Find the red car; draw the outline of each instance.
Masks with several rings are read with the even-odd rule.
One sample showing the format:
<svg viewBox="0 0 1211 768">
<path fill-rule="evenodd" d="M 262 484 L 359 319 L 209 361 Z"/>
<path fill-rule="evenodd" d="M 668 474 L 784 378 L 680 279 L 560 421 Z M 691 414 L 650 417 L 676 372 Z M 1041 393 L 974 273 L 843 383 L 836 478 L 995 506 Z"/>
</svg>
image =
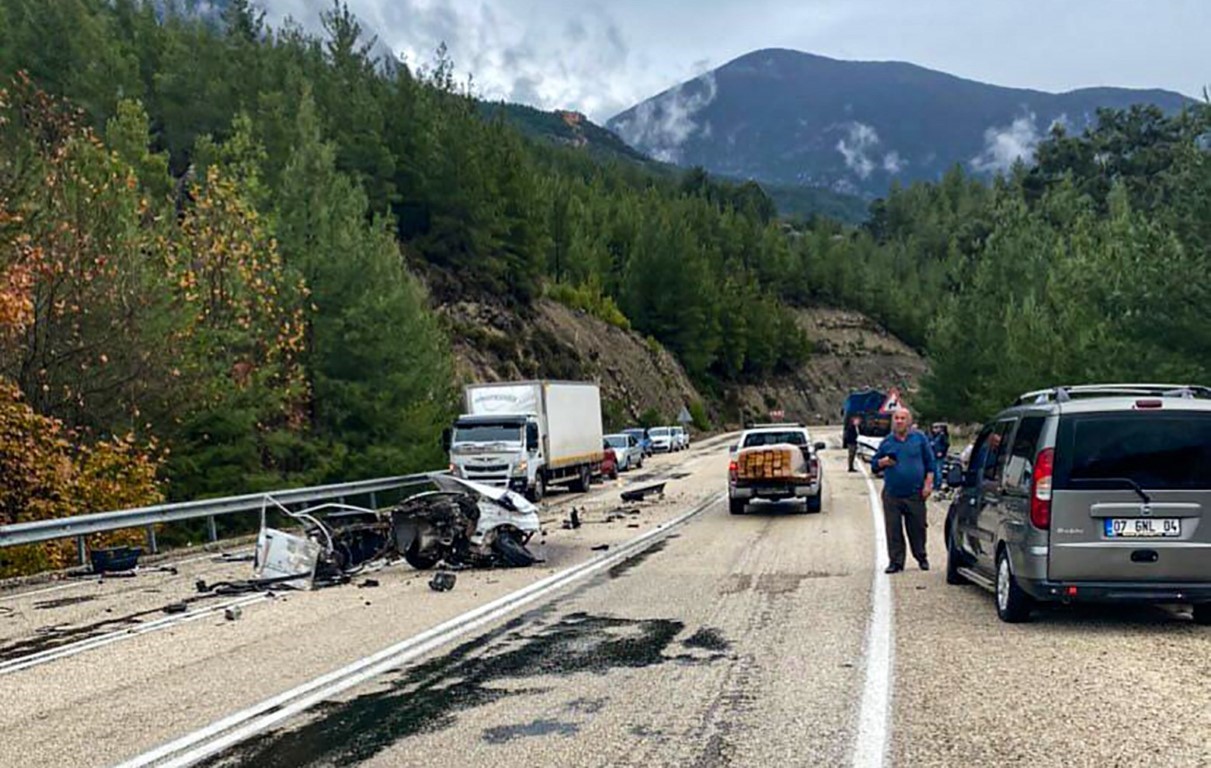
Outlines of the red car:
<svg viewBox="0 0 1211 768">
<path fill-rule="evenodd" d="M 604 454 L 601 464 L 601 477 L 612 480 L 617 479 L 619 475 L 615 451 L 608 443 L 603 441 Z"/>
</svg>

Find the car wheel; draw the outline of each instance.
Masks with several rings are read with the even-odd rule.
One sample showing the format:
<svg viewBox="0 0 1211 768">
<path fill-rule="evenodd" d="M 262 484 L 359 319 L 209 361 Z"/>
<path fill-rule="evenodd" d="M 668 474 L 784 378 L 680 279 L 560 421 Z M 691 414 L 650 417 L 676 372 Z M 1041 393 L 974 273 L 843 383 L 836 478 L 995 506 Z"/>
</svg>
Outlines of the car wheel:
<svg viewBox="0 0 1211 768">
<path fill-rule="evenodd" d="M 617 465 L 616 464 L 611 471 L 608 476 L 610 480 L 617 480 L 619 476 Z"/>
<path fill-rule="evenodd" d="M 422 554 L 419 547 L 419 540 L 415 540 L 404 553 L 404 559 L 409 565 L 418 570 L 428 570 L 434 567 L 438 563 L 441 558 L 430 553 Z"/>
<path fill-rule="evenodd" d="M 739 515 L 744 513 L 746 505 L 746 499 L 741 499 L 729 498 L 729 510 L 731 515 Z"/>
<path fill-rule="evenodd" d="M 1194 623 L 1201 626 L 1211 626 L 1211 603 L 1200 603 L 1193 606 L 1192 612 Z"/>
<path fill-rule="evenodd" d="M 636 465 L 637 470 L 638 469 L 642 469 L 643 467 L 643 458 L 641 457 L 638 461 Z"/>
<path fill-rule="evenodd" d="M 958 569 L 970 565 L 957 545 L 957 538 L 953 524 L 947 526 L 946 543 L 947 552 L 946 575 L 946 583 L 952 585 L 963 585 L 969 583 L 968 579 L 961 574 Z"/>
<path fill-rule="evenodd" d="M 536 559 L 515 536 L 512 532 L 501 531 L 494 540 L 492 547 L 497 556 L 509 567 L 528 567 L 534 563 Z"/>
<path fill-rule="evenodd" d="M 1009 623 L 1020 623 L 1029 621 L 1034 602 L 1032 598 L 1020 588 L 1012 572 L 1009 558 L 1003 547 L 998 554 L 997 563 L 996 594 L 996 604 L 998 616 L 1002 621 Z"/>
<path fill-rule="evenodd" d="M 805 508 L 808 513 L 820 513 L 822 510 L 822 489 L 816 492 L 816 494 L 805 499 Z"/>
</svg>

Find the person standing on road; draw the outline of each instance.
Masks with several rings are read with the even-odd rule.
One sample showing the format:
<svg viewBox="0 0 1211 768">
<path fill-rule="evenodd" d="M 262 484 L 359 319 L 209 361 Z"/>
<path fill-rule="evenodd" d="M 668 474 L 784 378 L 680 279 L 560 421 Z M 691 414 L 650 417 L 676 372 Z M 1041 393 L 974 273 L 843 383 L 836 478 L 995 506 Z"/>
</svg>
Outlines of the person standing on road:
<svg viewBox="0 0 1211 768">
<path fill-rule="evenodd" d="M 857 472 L 854 466 L 858 445 L 859 426 L 861 422 L 861 418 L 855 415 L 845 424 L 843 432 L 843 446 L 848 449 L 848 472 Z"/>
<path fill-rule="evenodd" d="M 923 433 L 911 429 L 912 417 L 908 409 L 901 407 L 894 412 L 892 419 L 892 433 L 883 440 L 870 462 L 875 472 L 882 472 L 884 479 L 882 498 L 889 559 L 885 573 L 892 574 L 903 571 L 905 562 L 905 529 L 912 552 L 922 570 L 929 570 L 926 546 L 926 502 L 932 492 L 937 469 L 933 451 L 928 439 Z"/>
</svg>

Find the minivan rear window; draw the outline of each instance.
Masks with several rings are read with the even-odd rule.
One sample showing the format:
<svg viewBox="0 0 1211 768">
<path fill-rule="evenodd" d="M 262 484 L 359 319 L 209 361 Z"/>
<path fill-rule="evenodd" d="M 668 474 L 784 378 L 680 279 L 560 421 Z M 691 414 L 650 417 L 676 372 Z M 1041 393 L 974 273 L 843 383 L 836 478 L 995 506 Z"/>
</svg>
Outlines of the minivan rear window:
<svg viewBox="0 0 1211 768">
<path fill-rule="evenodd" d="M 1129 479 L 1145 490 L 1172 490 L 1211 489 L 1211 414 L 1186 412 L 1180 413 L 1114 413 L 1079 415 L 1062 419 L 1058 439 L 1056 485 L 1061 488 L 1078 486 L 1083 489 L 1098 481 L 1107 481 L 1108 487 L 1116 480 Z"/>
</svg>

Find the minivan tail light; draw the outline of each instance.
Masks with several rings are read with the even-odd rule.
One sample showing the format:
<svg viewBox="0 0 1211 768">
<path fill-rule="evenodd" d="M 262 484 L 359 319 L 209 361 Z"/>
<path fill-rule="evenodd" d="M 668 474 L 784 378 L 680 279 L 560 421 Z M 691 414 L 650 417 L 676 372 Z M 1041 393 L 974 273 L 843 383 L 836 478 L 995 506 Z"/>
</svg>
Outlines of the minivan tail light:
<svg viewBox="0 0 1211 768">
<path fill-rule="evenodd" d="M 1037 528 L 1045 530 L 1050 528 L 1054 464 L 1054 449 L 1046 448 L 1038 453 L 1034 464 L 1031 488 L 1030 511 L 1031 523 Z"/>
<path fill-rule="evenodd" d="M 1158 399 L 1142 399 L 1136 401 L 1135 404 L 1136 409 L 1158 409 L 1163 407 L 1163 401 Z"/>
</svg>

